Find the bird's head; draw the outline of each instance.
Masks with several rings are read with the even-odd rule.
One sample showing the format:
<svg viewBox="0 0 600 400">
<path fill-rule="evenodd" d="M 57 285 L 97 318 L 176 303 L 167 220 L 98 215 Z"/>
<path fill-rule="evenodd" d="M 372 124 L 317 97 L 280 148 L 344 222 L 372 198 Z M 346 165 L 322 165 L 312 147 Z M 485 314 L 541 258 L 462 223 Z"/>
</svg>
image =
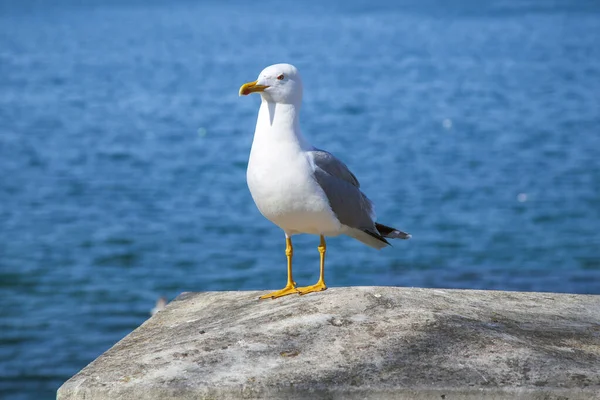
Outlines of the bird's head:
<svg viewBox="0 0 600 400">
<path fill-rule="evenodd" d="M 275 64 L 264 69 L 259 75 L 256 81 L 246 83 L 240 87 L 239 96 L 248 95 L 252 93 L 260 93 L 263 99 L 269 102 L 300 105 L 302 98 L 302 82 L 297 68 L 290 64 Z"/>
</svg>

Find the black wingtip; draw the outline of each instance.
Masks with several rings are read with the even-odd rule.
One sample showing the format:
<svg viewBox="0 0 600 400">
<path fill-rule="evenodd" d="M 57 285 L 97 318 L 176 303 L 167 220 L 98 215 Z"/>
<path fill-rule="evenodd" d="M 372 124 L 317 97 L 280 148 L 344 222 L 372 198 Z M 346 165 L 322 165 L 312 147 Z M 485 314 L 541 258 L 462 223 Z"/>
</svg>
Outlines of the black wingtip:
<svg viewBox="0 0 600 400">
<path fill-rule="evenodd" d="M 393 239 L 405 239 L 403 240 L 409 239 L 412 237 L 410 234 L 382 224 L 376 223 L 375 225 L 376 229 L 380 232 L 381 236 Z"/>
<path fill-rule="evenodd" d="M 371 236 L 388 245 L 391 246 L 391 242 L 390 244 L 383 236 L 379 234 L 368 230 L 364 230 L 364 232 Z"/>
</svg>

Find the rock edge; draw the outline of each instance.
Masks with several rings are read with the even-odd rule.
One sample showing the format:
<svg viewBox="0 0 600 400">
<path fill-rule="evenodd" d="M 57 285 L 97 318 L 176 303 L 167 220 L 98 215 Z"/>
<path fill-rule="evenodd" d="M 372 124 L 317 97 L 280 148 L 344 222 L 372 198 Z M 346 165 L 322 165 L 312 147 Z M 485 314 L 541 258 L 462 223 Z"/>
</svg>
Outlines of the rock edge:
<svg viewBox="0 0 600 400">
<path fill-rule="evenodd" d="M 542 293 L 377 287 L 331 288 L 324 292 L 264 301 L 256 300 L 262 292 L 223 292 L 185 293 L 70 379 L 59 389 L 57 399 L 89 399 L 339 399 L 600 399 L 600 296 Z"/>
</svg>

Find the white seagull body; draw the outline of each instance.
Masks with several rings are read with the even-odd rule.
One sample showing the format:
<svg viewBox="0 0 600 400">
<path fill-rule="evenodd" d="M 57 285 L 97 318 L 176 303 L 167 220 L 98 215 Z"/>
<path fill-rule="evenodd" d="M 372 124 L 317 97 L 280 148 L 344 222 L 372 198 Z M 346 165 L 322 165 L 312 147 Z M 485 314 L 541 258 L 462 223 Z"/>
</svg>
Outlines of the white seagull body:
<svg viewBox="0 0 600 400">
<path fill-rule="evenodd" d="M 248 165 L 247 182 L 253 198 L 258 208 L 263 215 L 290 236 L 299 233 L 322 234 L 327 236 L 340 234 L 343 227 L 332 210 L 326 195 L 315 179 L 315 167 L 310 153 L 313 148 L 305 141 L 297 127 L 285 126 L 296 123 L 290 118 L 281 118 L 281 109 L 294 107 L 286 104 L 272 107 L 268 102 L 263 100 L 259 112 L 255 134 Z M 286 110 L 287 117 L 295 110 Z M 271 119 L 272 110 L 276 115 Z"/>
<path fill-rule="evenodd" d="M 288 64 L 275 64 L 262 71 L 257 81 L 245 84 L 240 89 L 240 96 L 259 91 L 262 97 L 247 172 L 247 183 L 254 201 L 262 214 L 285 232 L 287 244 L 286 253 L 288 257 L 288 285 L 283 289 L 260 298 L 274 298 L 293 293 L 303 294 L 326 289 L 324 282 L 324 272 L 325 236 L 349 235 L 372 247 L 379 249 L 389 245 L 385 237 L 407 239 L 411 236 L 399 230 L 376 223 L 372 203 L 361 191 L 358 181 L 345 164 L 326 151 L 317 149 L 307 142 L 301 133 L 299 119 L 302 97 L 302 81 L 296 68 Z M 292 253 L 291 236 L 300 233 L 321 235 L 321 275 L 318 284 L 304 288 L 297 288 L 291 276 L 291 261 Z"/>
</svg>

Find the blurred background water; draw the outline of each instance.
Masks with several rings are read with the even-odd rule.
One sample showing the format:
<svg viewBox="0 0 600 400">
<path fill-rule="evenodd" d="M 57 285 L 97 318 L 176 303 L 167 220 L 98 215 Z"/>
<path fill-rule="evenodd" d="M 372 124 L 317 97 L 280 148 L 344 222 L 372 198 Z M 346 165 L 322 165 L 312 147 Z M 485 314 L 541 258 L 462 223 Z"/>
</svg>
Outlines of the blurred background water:
<svg viewBox="0 0 600 400">
<path fill-rule="evenodd" d="M 278 289 L 285 281 L 284 234 L 258 214 L 245 184 L 245 170 L 260 98 L 238 98 L 239 85 L 255 78 L 263 67 L 276 62 L 291 62 L 300 68 L 306 86 L 302 128 L 313 144 L 331 151 L 349 164 L 376 206 L 381 221 L 413 233 L 413 239 L 378 252 L 346 237 L 329 240 L 327 279 L 329 286 L 378 285 L 568 292 L 600 294 L 600 3 L 596 1 L 432 1 L 262 2 L 258 7 L 245 2 L 144 1 L 0 0 L 0 399 L 51 399 L 60 384 L 145 320 L 159 295 L 171 299 L 183 291 Z M 296 280 L 310 285 L 318 274 L 317 238 L 303 235 L 295 239 Z"/>
</svg>

